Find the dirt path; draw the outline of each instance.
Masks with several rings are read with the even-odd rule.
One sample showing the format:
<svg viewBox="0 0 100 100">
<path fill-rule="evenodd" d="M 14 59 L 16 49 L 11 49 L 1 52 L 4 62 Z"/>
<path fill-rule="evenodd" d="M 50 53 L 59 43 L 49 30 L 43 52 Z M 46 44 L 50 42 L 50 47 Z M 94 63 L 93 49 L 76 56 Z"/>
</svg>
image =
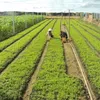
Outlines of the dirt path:
<svg viewBox="0 0 100 100">
<path fill-rule="evenodd" d="M 68 43 L 64 43 L 64 50 L 65 56 L 65 60 L 67 67 L 67 73 L 71 76 L 79 78 L 83 81 L 86 88 L 88 92 L 89 96 L 87 100 L 97 100 L 95 95 L 93 91 L 89 81 L 86 73 L 85 72 L 84 66 L 83 66 L 81 61 L 78 55 L 74 45 L 72 45 L 74 44 L 70 42 Z M 61 30 L 65 32 L 67 32 L 66 27 L 63 25 L 61 25 Z M 85 99 L 80 99 L 83 100 Z"/>
<path fill-rule="evenodd" d="M 78 54 L 74 45 L 72 44 L 74 43 L 70 43 L 70 45 L 73 51 L 73 55 L 74 54 L 78 64 L 79 69 L 81 73 L 84 85 L 87 90 L 88 94 L 87 97 L 89 98 L 86 100 L 97 100 L 96 96 L 90 83 L 88 79 L 88 77 L 85 70 L 83 65 Z"/>
<path fill-rule="evenodd" d="M 65 59 L 67 66 L 67 73 L 71 76 L 76 77 L 82 79 L 82 76 L 78 66 L 78 64 L 76 60 L 75 55 L 74 55 L 71 47 L 69 43 L 65 43 L 64 46 L 65 55 Z"/>
<path fill-rule="evenodd" d="M 74 53 L 73 55 L 73 51 L 70 45 L 70 43 L 64 43 L 64 47 L 65 59 L 67 67 L 67 74 L 69 74 L 71 76 L 76 77 L 82 79 L 82 76 L 80 71 L 78 67 L 78 63 L 77 63 Z M 61 25 L 61 30 L 64 32 L 66 32 L 66 28 L 65 25 Z"/>
<path fill-rule="evenodd" d="M 48 41 L 46 45 L 43 53 L 40 60 L 36 70 L 33 74 L 33 76 L 32 76 L 27 88 L 27 91 L 26 89 L 25 93 L 23 97 L 23 100 L 29 100 L 29 97 L 32 91 L 33 84 L 36 82 L 36 79 L 38 75 L 40 68 L 41 64 L 43 63 L 44 57 L 46 53 L 48 45 Z"/>
</svg>

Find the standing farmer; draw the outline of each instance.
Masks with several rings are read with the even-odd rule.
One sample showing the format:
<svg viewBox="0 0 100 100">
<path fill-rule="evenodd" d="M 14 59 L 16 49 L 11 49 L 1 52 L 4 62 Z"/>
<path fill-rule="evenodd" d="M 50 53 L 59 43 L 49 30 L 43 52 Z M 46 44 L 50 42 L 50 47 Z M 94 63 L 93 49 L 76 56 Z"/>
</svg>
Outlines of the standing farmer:
<svg viewBox="0 0 100 100">
<path fill-rule="evenodd" d="M 47 40 L 51 40 L 49 39 L 53 38 L 52 31 L 52 29 L 50 28 L 47 33 Z"/>
</svg>

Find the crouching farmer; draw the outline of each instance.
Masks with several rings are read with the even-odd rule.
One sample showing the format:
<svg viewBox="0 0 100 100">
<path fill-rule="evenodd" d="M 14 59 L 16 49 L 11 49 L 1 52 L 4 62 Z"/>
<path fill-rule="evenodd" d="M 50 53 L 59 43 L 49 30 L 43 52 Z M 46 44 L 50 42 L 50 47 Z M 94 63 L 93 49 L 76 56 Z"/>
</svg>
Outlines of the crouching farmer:
<svg viewBox="0 0 100 100">
<path fill-rule="evenodd" d="M 60 35 L 62 42 L 62 43 L 66 43 L 68 41 L 68 37 L 66 32 L 61 31 Z"/>
<path fill-rule="evenodd" d="M 52 33 L 52 29 L 50 28 L 47 33 L 47 41 L 48 41 L 52 38 L 54 37 Z"/>
</svg>

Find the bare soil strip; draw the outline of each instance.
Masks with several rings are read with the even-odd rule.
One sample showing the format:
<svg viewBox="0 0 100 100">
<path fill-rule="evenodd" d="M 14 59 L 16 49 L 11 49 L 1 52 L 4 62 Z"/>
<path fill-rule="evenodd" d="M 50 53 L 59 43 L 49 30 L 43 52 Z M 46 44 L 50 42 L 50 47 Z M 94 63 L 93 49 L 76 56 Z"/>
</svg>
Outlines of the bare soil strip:
<svg viewBox="0 0 100 100">
<path fill-rule="evenodd" d="M 82 76 L 80 71 L 79 70 L 78 64 L 74 54 L 73 53 L 72 49 L 70 45 L 70 43 L 66 43 L 64 44 L 65 58 L 67 66 L 67 73 L 71 76 L 76 77 L 82 79 Z"/>
<path fill-rule="evenodd" d="M 73 50 L 73 52 L 77 61 L 80 71 L 83 77 L 83 80 L 85 81 L 83 81 L 86 86 L 87 90 L 89 94 L 90 100 L 97 100 L 95 95 L 93 91 L 87 76 L 85 71 L 84 66 L 83 66 L 81 61 L 75 48 L 73 44 L 71 42 L 70 44 Z"/>
<path fill-rule="evenodd" d="M 85 85 L 88 92 L 89 96 L 87 100 L 97 100 L 95 95 L 90 84 L 86 73 L 83 65 L 80 59 L 80 57 L 79 57 L 75 47 L 73 44 L 74 43 L 69 42 L 71 43 L 65 43 L 64 46 L 65 57 L 65 61 L 67 65 L 68 74 L 74 77 L 81 78 L 79 79 L 83 80 L 84 84 Z M 61 29 L 61 30 L 67 32 L 67 33 L 69 32 L 65 29 L 63 28 L 65 28 L 62 24 Z"/>
<path fill-rule="evenodd" d="M 33 84 L 34 84 L 38 75 L 39 71 L 44 59 L 44 57 L 46 53 L 48 45 L 48 41 L 47 43 L 44 50 L 40 60 L 36 69 L 31 78 L 30 82 L 28 84 L 27 91 L 26 89 L 25 93 L 23 97 L 23 100 L 29 100 L 29 97 L 32 91 Z"/>
<path fill-rule="evenodd" d="M 48 15 L 50 16 L 46 16 L 46 18 L 64 18 L 68 19 L 69 17 L 69 16 L 56 16 Z M 69 18 L 74 18 L 79 19 L 79 17 L 77 16 L 70 16 L 71 17 Z"/>
<path fill-rule="evenodd" d="M 64 43 L 64 49 L 65 57 L 65 61 L 67 65 L 67 74 L 69 74 L 71 76 L 76 77 L 82 79 L 82 76 L 80 71 L 79 70 L 78 64 L 74 54 L 73 53 L 72 49 L 70 45 L 70 43 Z M 61 30 L 64 32 L 66 32 L 66 27 L 63 25 L 61 25 Z M 67 33 L 68 33 L 68 32 L 67 31 Z"/>
</svg>

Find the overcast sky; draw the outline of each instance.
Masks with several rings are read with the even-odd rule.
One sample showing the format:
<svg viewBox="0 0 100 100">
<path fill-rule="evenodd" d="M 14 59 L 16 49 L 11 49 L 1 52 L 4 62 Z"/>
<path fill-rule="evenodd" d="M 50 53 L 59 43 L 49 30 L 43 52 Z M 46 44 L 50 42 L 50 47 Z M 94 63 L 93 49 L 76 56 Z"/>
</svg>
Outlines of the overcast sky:
<svg viewBox="0 0 100 100">
<path fill-rule="evenodd" d="M 72 10 L 70 11 L 87 12 L 95 12 L 100 13 L 100 0 L 0 0 L 0 11 L 31 11 L 35 12 L 33 11 L 38 12 L 68 12 L 68 9 Z"/>
</svg>

